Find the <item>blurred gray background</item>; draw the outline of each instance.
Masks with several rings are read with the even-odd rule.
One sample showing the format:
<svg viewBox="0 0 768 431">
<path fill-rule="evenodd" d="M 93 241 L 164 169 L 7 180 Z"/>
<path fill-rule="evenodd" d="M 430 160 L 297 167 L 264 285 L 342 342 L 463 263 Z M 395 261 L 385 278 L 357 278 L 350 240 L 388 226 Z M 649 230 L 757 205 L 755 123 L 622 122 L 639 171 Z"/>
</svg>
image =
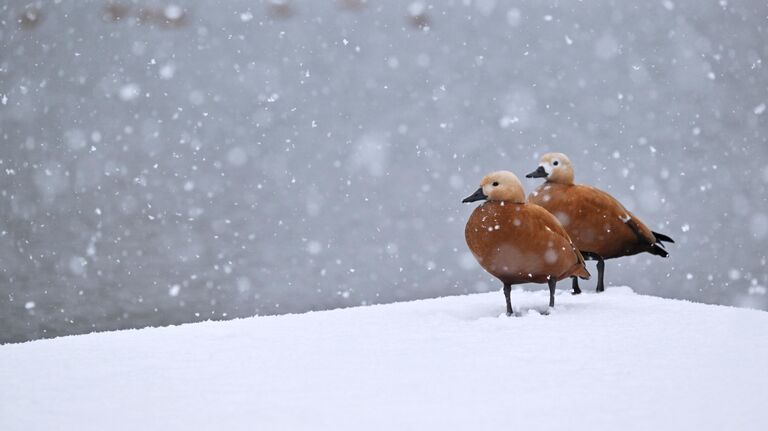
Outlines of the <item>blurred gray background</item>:
<svg viewBox="0 0 768 431">
<path fill-rule="evenodd" d="M 764 1 L 711 0 L 617 1 L 241 1 L 5 1 L 0 10 L 0 343 L 95 331 L 334 308 L 496 290 L 501 286 L 477 266 L 465 246 L 462 228 L 473 206 L 460 204 L 487 171 L 508 168 L 520 176 L 534 169 L 539 155 L 551 150 L 567 152 L 576 166 L 576 179 L 608 190 L 654 229 L 674 237 L 669 260 L 647 255 L 608 261 L 606 275 L 609 285 L 629 285 L 644 294 L 767 309 L 768 165 L 768 74 L 768 7 Z M 528 192 L 540 182 L 523 180 Z"/>
</svg>

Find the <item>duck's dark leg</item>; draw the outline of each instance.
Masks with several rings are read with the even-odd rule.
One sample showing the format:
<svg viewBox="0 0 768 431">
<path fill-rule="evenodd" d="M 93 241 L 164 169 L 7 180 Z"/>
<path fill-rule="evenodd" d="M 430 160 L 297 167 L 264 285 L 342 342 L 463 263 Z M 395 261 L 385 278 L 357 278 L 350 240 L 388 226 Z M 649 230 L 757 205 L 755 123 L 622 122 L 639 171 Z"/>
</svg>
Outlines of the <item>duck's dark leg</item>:
<svg viewBox="0 0 768 431">
<path fill-rule="evenodd" d="M 555 290 L 557 281 L 555 277 L 550 276 L 548 280 L 549 292 L 550 293 L 549 300 L 549 307 L 554 307 L 554 302 Z"/>
<path fill-rule="evenodd" d="M 511 290 L 511 284 L 504 283 L 504 292 L 506 303 L 506 312 L 507 316 L 511 316 L 513 315 L 513 311 L 512 309 L 510 296 Z"/>
<path fill-rule="evenodd" d="M 573 278 L 572 276 L 572 294 L 575 295 L 581 294 L 582 292 L 578 284 L 578 277 L 574 276 Z"/>
<path fill-rule="evenodd" d="M 596 254 L 598 261 L 597 266 L 598 274 L 598 278 L 596 290 L 598 292 L 604 292 L 604 272 L 605 264 L 604 259 L 600 256 Z"/>
<path fill-rule="evenodd" d="M 605 265 L 603 257 L 596 253 L 591 252 L 587 251 L 581 251 L 583 257 L 587 260 L 597 260 L 598 280 L 596 290 L 598 292 L 604 292 L 604 269 Z"/>
</svg>

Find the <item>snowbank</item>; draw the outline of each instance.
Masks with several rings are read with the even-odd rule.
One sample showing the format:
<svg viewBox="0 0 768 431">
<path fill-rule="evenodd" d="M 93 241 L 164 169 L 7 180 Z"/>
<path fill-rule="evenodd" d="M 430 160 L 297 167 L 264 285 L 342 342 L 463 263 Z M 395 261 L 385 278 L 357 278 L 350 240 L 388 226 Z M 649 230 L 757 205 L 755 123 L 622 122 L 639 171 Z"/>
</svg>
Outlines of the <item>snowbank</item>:
<svg viewBox="0 0 768 431">
<path fill-rule="evenodd" d="M 604 294 L 587 294 L 574 297 L 561 290 L 557 298 L 558 306 L 548 317 L 538 314 L 546 302 L 546 292 L 515 291 L 512 296 L 521 316 L 506 318 L 501 292 L 351 309 L 76 336 L 0 347 L 0 429 L 6 431 L 48 429 L 75 430 L 355 429 L 629 429 L 768 429 L 764 406 L 768 396 L 768 313 L 635 295 L 629 288 L 611 288 Z"/>
</svg>

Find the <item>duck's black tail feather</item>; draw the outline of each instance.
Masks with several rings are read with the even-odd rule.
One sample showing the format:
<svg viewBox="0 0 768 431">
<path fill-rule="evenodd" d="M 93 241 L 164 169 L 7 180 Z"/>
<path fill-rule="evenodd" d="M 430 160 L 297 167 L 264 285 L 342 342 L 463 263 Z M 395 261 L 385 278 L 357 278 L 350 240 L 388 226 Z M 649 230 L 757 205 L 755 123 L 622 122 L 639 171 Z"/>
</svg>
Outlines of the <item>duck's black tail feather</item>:
<svg viewBox="0 0 768 431">
<path fill-rule="evenodd" d="M 652 231 L 652 233 L 656 238 L 657 240 L 661 242 L 662 241 L 670 243 L 674 243 L 675 242 L 671 237 L 667 236 L 667 235 Z"/>
<path fill-rule="evenodd" d="M 649 250 L 647 251 L 653 255 L 657 255 L 665 258 L 669 256 L 668 252 L 665 250 L 659 245 L 660 243 L 656 244 L 653 244 Z"/>
</svg>

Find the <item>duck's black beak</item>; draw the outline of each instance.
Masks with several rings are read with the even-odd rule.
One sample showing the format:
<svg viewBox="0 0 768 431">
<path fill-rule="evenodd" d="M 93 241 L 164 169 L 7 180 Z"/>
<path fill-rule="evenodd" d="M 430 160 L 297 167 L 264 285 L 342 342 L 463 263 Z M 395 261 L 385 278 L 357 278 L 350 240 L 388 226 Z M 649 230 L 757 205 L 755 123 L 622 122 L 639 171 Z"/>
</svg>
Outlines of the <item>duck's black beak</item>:
<svg viewBox="0 0 768 431">
<path fill-rule="evenodd" d="M 462 203 L 468 203 L 480 200 L 484 200 L 488 198 L 483 192 L 482 186 L 470 196 L 462 200 Z"/>
<path fill-rule="evenodd" d="M 526 175 L 526 178 L 536 178 L 547 177 L 548 175 L 543 166 L 538 166 L 538 168 L 534 171 Z"/>
</svg>

